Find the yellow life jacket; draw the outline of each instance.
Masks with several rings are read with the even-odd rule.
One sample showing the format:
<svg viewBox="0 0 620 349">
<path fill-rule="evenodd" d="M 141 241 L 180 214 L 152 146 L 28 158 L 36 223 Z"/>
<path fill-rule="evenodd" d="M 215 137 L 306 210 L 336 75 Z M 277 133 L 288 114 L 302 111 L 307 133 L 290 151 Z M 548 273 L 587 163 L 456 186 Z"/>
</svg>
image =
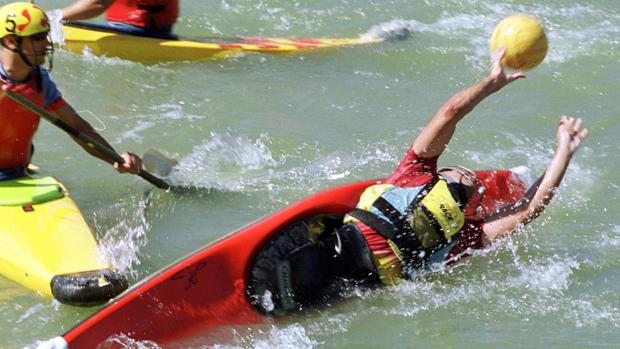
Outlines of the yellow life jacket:
<svg viewBox="0 0 620 349">
<path fill-rule="evenodd" d="M 425 257 L 455 238 L 464 225 L 465 219 L 461 207 L 450 191 L 445 179 L 437 179 L 422 186 L 405 188 L 387 184 L 374 185 L 366 189 L 361 196 L 356 208 L 345 217 L 345 223 L 357 219 L 370 227 L 386 238 L 394 251 L 400 259 L 415 266 L 423 264 Z"/>
</svg>

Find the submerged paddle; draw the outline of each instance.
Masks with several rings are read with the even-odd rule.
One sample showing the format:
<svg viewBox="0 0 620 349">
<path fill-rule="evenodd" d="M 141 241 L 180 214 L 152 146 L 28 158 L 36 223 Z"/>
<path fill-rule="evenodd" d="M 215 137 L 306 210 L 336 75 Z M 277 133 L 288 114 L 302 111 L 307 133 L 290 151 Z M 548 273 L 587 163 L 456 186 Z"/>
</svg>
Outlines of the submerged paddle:
<svg viewBox="0 0 620 349">
<path fill-rule="evenodd" d="M 163 177 L 167 177 L 172 171 L 173 167 L 177 165 L 179 161 L 167 157 L 157 150 L 152 148 L 150 148 L 143 154 L 142 159 L 143 166 L 149 171 L 159 176 Z"/>
<path fill-rule="evenodd" d="M 46 120 L 76 138 L 84 142 L 88 146 L 97 150 L 109 160 L 120 163 L 124 163 L 124 159 L 117 153 L 113 150 L 103 145 L 95 140 L 91 137 L 81 132 L 57 117 L 51 113 L 22 96 L 9 89 L 4 91 L 12 100 L 26 108 L 40 117 Z M 143 169 L 141 169 L 138 175 L 155 186 L 161 189 L 171 189 L 171 185 Z"/>
</svg>

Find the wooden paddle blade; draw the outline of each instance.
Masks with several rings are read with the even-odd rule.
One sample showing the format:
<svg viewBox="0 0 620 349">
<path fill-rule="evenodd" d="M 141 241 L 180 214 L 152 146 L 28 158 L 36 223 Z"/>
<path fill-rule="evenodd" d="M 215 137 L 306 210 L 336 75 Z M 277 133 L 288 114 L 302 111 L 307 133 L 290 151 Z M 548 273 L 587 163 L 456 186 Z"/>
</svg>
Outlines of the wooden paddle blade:
<svg viewBox="0 0 620 349">
<path fill-rule="evenodd" d="M 152 148 L 150 148 L 143 154 L 142 159 L 143 167 L 148 171 L 157 174 L 158 176 L 165 177 L 169 175 L 172 171 L 173 167 L 177 165 L 179 161 L 167 157 L 157 150 Z"/>
</svg>

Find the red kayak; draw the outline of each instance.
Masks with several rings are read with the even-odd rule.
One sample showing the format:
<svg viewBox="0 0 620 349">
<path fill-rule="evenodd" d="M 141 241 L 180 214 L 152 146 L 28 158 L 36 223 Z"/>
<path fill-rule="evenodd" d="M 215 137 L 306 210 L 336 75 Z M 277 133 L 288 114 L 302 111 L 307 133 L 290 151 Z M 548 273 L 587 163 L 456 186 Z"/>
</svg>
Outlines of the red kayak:
<svg viewBox="0 0 620 349">
<path fill-rule="evenodd" d="M 284 227 L 296 221 L 317 215 L 328 214 L 344 215 L 353 209 L 364 189 L 377 181 L 371 180 L 340 186 L 317 193 L 218 240 L 158 272 L 128 290 L 109 304 L 73 328 L 63 335 L 47 342 L 47 348 L 94 348 L 113 335 L 123 334 L 137 341 L 150 340 L 162 344 L 178 341 L 198 333 L 202 335 L 221 326 L 264 322 L 269 318 L 256 310 L 246 295 L 248 279 L 255 257 L 266 243 Z M 524 183 L 509 171 L 478 171 L 477 175 L 485 184 L 486 190 L 484 204 L 486 209 L 491 211 L 502 205 L 520 199 L 525 191 Z"/>
</svg>

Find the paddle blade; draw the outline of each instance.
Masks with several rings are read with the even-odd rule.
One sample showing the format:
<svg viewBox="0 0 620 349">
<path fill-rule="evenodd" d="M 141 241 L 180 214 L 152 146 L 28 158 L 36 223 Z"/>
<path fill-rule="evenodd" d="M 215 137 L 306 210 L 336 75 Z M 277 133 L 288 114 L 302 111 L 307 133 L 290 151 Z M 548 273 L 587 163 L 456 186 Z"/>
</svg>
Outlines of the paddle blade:
<svg viewBox="0 0 620 349">
<path fill-rule="evenodd" d="M 142 159 L 143 167 L 148 171 L 158 175 L 162 177 L 167 177 L 172 171 L 173 167 L 177 165 L 179 161 L 167 157 L 157 150 L 153 148 L 149 149 L 143 154 Z"/>
</svg>

